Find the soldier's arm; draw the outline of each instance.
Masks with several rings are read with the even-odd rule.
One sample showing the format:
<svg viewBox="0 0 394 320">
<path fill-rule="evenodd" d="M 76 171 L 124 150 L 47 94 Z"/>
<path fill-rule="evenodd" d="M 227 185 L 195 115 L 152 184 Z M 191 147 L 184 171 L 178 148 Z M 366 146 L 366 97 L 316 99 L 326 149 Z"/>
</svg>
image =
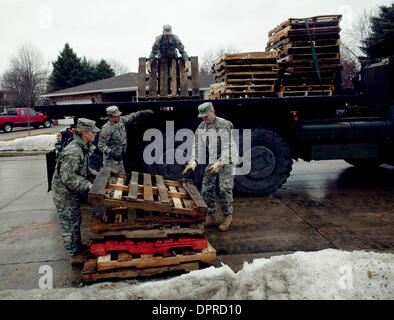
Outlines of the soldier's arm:
<svg viewBox="0 0 394 320">
<path fill-rule="evenodd" d="M 156 38 L 154 43 L 152 47 L 152 50 L 149 56 L 148 60 L 151 62 L 155 59 L 159 52 L 159 42 L 158 38 Z"/>
<path fill-rule="evenodd" d="M 107 154 L 111 153 L 112 150 L 108 145 L 109 134 L 104 130 L 101 130 L 99 138 L 98 147 L 102 153 L 106 153 Z"/>
<path fill-rule="evenodd" d="M 134 121 L 139 120 L 139 119 L 145 117 L 149 112 L 149 114 L 153 114 L 154 113 L 150 110 L 143 110 L 135 112 L 134 112 L 127 115 L 121 117 L 121 120 L 126 126 Z"/>
<path fill-rule="evenodd" d="M 231 163 L 237 164 L 237 155 L 238 155 L 236 146 L 232 136 L 232 131 L 234 128 L 233 124 L 229 121 L 226 120 L 226 121 L 223 126 L 219 129 L 219 137 L 220 135 L 222 141 L 221 145 L 221 149 L 222 148 L 220 157 L 218 160 L 226 164 Z"/>
<path fill-rule="evenodd" d="M 82 176 L 78 174 L 78 170 L 79 164 L 81 160 L 79 155 L 67 154 L 61 159 L 60 176 L 63 183 L 70 189 L 77 193 L 82 193 L 91 189 L 92 183 Z"/>
<path fill-rule="evenodd" d="M 185 50 L 184 47 L 184 46 L 178 37 L 174 35 L 174 39 L 175 41 L 176 47 L 178 50 L 184 61 L 187 61 L 189 59 L 188 55 Z"/>
</svg>

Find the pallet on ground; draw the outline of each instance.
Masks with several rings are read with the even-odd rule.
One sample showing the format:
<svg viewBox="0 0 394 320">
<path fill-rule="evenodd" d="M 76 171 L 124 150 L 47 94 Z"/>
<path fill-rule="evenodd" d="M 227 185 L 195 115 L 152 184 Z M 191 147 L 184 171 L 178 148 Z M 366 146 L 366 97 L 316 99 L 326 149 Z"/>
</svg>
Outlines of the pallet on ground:
<svg viewBox="0 0 394 320">
<path fill-rule="evenodd" d="M 92 283 L 100 281 L 132 279 L 142 277 L 150 277 L 170 272 L 188 272 L 199 269 L 199 262 L 183 263 L 179 265 L 172 265 L 160 267 L 145 268 L 143 269 L 132 268 L 113 270 L 105 272 L 100 272 L 96 270 L 97 264 L 97 260 L 88 260 L 85 264 L 81 277 L 84 283 Z"/>
<path fill-rule="evenodd" d="M 117 207 L 138 209 L 153 213 L 157 212 L 162 214 L 158 216 L 153 214 L 149 217 L 137 217 L 136 222 L 153 222 L 163 223 L 172 221 L 178 217 L 177 214 L 188 219 L 190 223 L 204 221 L 207 213 L 207 206 L 191 180 L 185 179 L 178 181 L 165 180 L 162 176 L 158 175 L 153 176 L 147 173 L 132 172 L 130 177 L 125 175 L 116 174 L 109 168 L 102 168 L 96 178 L 88 195 L 88 201 L 96 205 L 102 205 L 112 207 Z M 126 184 L 122 185 L 110 183 L 113 177 L 120 177 L 125 179 Z M 116 190 L 121 193 L 116 198 L 111 195 Z M 170 217 L 166 217 L 169 213 Z"/>
<path fill-rule="evenodd" d="M 93 258 L 86 261 L 82 272 L 82 279 L 86 282 L 94 282 L 100 280 L 106 279 L 106 280 L 115 278 L 120 279 L 127 279 L 141 277 L 149 277 L 171 271 L 180 271 L 188 272 L 199 269 L 200 263 L 207 263 L 216 261 L 216 251 L 208 242 L 208 247 L 199 252 L 185 251 L 181 253 L 172 252 L 171 254 L 163 255 L 156 255 L 144 254 L 136 256 L 126 252 L 120 252 L 108 253 L 107 255 Z"/>
</svg>

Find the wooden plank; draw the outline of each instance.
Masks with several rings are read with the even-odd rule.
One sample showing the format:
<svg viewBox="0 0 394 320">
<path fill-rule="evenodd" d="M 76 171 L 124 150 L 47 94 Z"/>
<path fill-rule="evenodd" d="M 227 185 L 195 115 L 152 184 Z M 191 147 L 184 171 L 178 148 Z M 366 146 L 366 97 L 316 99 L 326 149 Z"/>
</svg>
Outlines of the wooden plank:
<svg viewBox="0 0 394 320">
<path fill-rule="evenodd" d="M 134 171 L 133 170 L 130 182 L 129 192 L 128 197 L 128 201 L 132 201 L 137 199 L 138 195 L 137 196 L 138 188 L 138 181 L 139 173 Z"/>
<path fill-rule="evenodd" d="M 88 200 L 93 202 L 96 200 L 105 198 L 106 186 L 109 178 L 111 174 L 111 169 L 109 168 L 101 168 L 98 174 L 88 195 Z"/>
<path fill-rule="evenodd" d="M 199 74 L 198 61 L 198 57 L 190 57 L 191 66 L 192 82 L 192 95 L 195 96 L 199 96 L 200 94 L 200 85 Z"/>
<path fill-rule="evenodd" d="M 175 265 L 159 267 L 148 268 L 140 269 L 134 269 L 136 268 L 122 270 L 118 271 L 102 272 L 82 272 L 82 279 L 85 283 L 89 283 L 101 280 L 114 278 L 123 279 L 127 279 L 139 277 L 148 277 L 170 271 L 182 271 L 189 272 L 193 270 L 197 270 L 199 267 L 199 262 L 192 262 L 190 263 L 184 263 L 179 265 Z M 95 258 L 94 261 L 98 261 Z"/>
<path fill-rule="evenodd" d="M 156 175 L 156 181 L 160 198 L 160 202 L 169 203 L 170 203 L 169 195 L 167 191 L 166 185 L 165 185 L 163 177 L 160 175 Z"/>
<path fill-rule="evenodd" d="M 180 87 L 181 93 L 180 93 L 182 97 L 185 97 L 189 96 L 188 87 L 188 82 L 187 80 L 188 76 L 186 72 L 184 72 L 185 67 L 185 63 L 182 58 L 181 60 L 180 58 L 179 63 L 180 81 Z"/>
<path fill-rule="evenodd" d="M 171 79 L 171 96 L 177 96 L 177 59 L 173 58 L 172 60 L 171 58 L 171 67 L 170 71 Z"/>
<path fill-rule="evenodd" d="M 181 199 L 176 197 L 172 197 L 172 199 L 174 207 L 179 208 L 183 208 L 182 202 Z M 172 186 L 169 186 L 170 191 L 177 192 L 178 192 L 176 188 L 177 187 Z"/>
<path fill-rule="evenodd" d="M 154 201 L 152 188 L 152 184 L 151 175 L 147 173 L 145 173 L 143 174 L 144 178 L 144 193 L 143 191 L 145 201 L 149 201 L 153 202 Z"/>
<path fill-rule="evenodd" d="M 144 57 L 140 57 L 139 59 L 139 63 L 138 82 L 138 97 L 142 97 L 142 98 L 146 96 L 146 58 Z"/>
<path fill-rule="evenodd" d="M 117 199 L 121 199 L 122 197 L 123 191 L 121 190 L 115 190 L 113 196 L 113 198 Z M 124 180 L 124 178 L 118 178 L 116 184 L 116 185 L 121 186 L 123 186 Z"/>
<path fill-rule="evenodd" d="M 149 96 L 156 97 L 157 97 L 157 93 L 158 87 L 157 89 L 158 83 L 157 75 L 158 73 L 158 61 L 159 60 L 155 59 L 152 61 L 151 68 L 151 72 L 149 80 Z"/>
<path fill-rule="evenodd" d="M 160 61 L 160 96 L 163 97 L 163 96 L 166 97 L 168 96 L 168 58 L 161 58 Z"/>
<path fill-rule="evenodd" d="M 156 226 L 144 229 L 122 230 L 110 230 L 98 232 L 90 232 L 90 239 L 95 240 L 104 240 L 109 238 L 120 237 L 123 239 L 165 239 L 171 236 L 183 235 L 196 236 L 204 236 L 205 232 L 201 225 L 202 224 L 193 224 L 188 227 L 181 227 L 177 228 L 173 225 L 169 226 L 162 225 L 161 227 Z M 191 200 L 184 200 L 189 201 L 188 204 L 192 209 L 194 205 Z"/>
<path fill-rule="evenodd" d="M 216 260 L 216 251 L 209 244 L 209 247 L 193 254 L 186 254 L 188 255 L 179 254 L 172 256 L 167 257 L 161 256 L 143 255 L 139 258 L 130 259 L 125 261 L 113 260 L 108 261 L 107 256 L 103 257 L 98 257 L 97 264 L 97 271 L 104 271 L 113 269 L 118 268 L 122 268 L 135 267 L 139 269 L 144 268 L 164 266 L 173 265 L 178 265 L 182 263 L 195 261 L 208 262 L 212 262 Z"/>
<path fill-rule="evenodd" d="M 201 196 L 198 190 L 192 182 L 192 181 L 188 179 L 183 179 L 182 182 L 183 186 L 186 190 L 195 203 L 196 207 L 201 208 L 206 208 L 207 210 L 207 206 L 205 202 Z"/>
</svg>

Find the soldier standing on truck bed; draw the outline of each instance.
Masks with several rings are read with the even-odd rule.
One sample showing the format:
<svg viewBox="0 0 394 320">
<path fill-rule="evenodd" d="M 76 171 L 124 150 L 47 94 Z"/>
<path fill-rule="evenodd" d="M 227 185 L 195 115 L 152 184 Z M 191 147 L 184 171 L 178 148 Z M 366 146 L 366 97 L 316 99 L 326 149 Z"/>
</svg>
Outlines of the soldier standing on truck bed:
<svg viewBox="0 0 394 320">
<path fill-rule="evenodd" d="M 238 157 L 238 151 L 232 137 L 233 124 L 229 121 L 215 115 L 215 111 L 211 102 L 202 103 L 198 108 L 199 113 L 198 117 L 204 120 L 198 127 L 196 131 L 192 155 L 191 159 L 183 172 L 183 176 L 190 170 L 194 171 L 199 161 L 204 161 L 202 156 L 204 148 L 208 147 L 209 161 L 204 173 L 201 192 L 202 196 L 208 207 L 208 213 L 204 227 L 216 226 L 217 222 L 215 217 L 216 207 L 216 181 L 219 180 L 219 202 L 225 218 L 224 222 L 218 227 L 219 231 L 227 231 L 232 221 L 233 205 L 233 192 L 235 167 Z"/>
<path fill-rule="evenodd" d="M 53 199 L 57 212 L 62 232 L 62 236 L 65 248 L 69 254 L 71 263 L 83 263 L 83 257 L 87 252 L 88 246 L 82 244 L 80 232 L 81 219 L 80 202 L 83 193 L 90 190 L 93 184 L 90 181 L 90 177 L 95 177 L 98 173 L 89 167 L 89 163 L 90 157 L 96 147 L 92 144 L 96 135 L 100 131 L 95 125 L 95 121 L 83 118 L 79 118 L 74 133 L 74 140 L 63 149 L 59 156 L 52 181 Z"/>
<path fill-rule="evenodd" d="M 99 139 L 98 146 L 103 155 L 103 167 L 110 167 L 115 173 L 125 174 L 125 170 L 123 161 L 126 154 L 127 140 L 126 130 L 125 126 L 142 117 L 148 115 L 153 115 L 153 110 L 141 110 L 122 117 L 120 112 L 117 106 L 114 105 L 107 108 L 106 111 L 109 119 L 102 128 Z"/>
<path fill-rule="evenodd" d="M 167 24 L 163 26 L 163 34 L 156 37 L 154 44 L 153 44 L 151 53 L 148 59 L 147 65 L 147 69 L 148 73 L 151 73 L 151 65 L 156 57 L 161 58 L 177 58 L 176 48 L 182 57 L 182 58 L 185 63 L 185 71 L 186 73 L 190 71 L 191 65 L 189 58 L 185 50 L 183 45 L 178 36 L 172 33 L 172 29 L 171 25 Z"/>
</svg>

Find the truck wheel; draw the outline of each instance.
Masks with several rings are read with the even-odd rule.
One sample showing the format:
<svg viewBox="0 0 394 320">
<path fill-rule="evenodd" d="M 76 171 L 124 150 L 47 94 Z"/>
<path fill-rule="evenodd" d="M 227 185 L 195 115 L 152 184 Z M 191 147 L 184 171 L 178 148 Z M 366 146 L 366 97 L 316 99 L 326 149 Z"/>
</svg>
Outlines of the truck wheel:
<svg viewBox="0 0 394 320">
<path fill-rule="evenodd" d="M 285 139 L 275 132 L 271 130 L 263 128 L 252 129 L 251 139 L 251 148 L 242 156 L 250 159 L 251 163 L 249 173 L 244 175 L 237 175 L 235 178 L 235 190 L 244 195 L 253 196 L 260 196 L 272 194 L 285 183 L 290 174 L 292 167 L 292 162 L 291 151 Z M 240 152 L 242 149 L 242 139 L 240 139 Z"/>
<path fill-rule="evenodd" d="M 51 121 L 49 120 L 45 120 L 43 124 L 44 127 L 46 128 L 50 128 L 51 126 Z"/>
<path fill-rule="evenodd" d="M 345 159 L 346 162 L 354 166 L 354 167 L 365 168 L 371 168 L 378 167 L 385 162 L 378 158 L 373 158 L 371 159 Z"/>
<path fill-rule="evenodd" d="M 12 124 L 8 123 L 6 123 L 5 125 L 4 123 L 3 130 L 3 131 L 7 133 L 12 132 L 13 128 Z"/>
</svg>

